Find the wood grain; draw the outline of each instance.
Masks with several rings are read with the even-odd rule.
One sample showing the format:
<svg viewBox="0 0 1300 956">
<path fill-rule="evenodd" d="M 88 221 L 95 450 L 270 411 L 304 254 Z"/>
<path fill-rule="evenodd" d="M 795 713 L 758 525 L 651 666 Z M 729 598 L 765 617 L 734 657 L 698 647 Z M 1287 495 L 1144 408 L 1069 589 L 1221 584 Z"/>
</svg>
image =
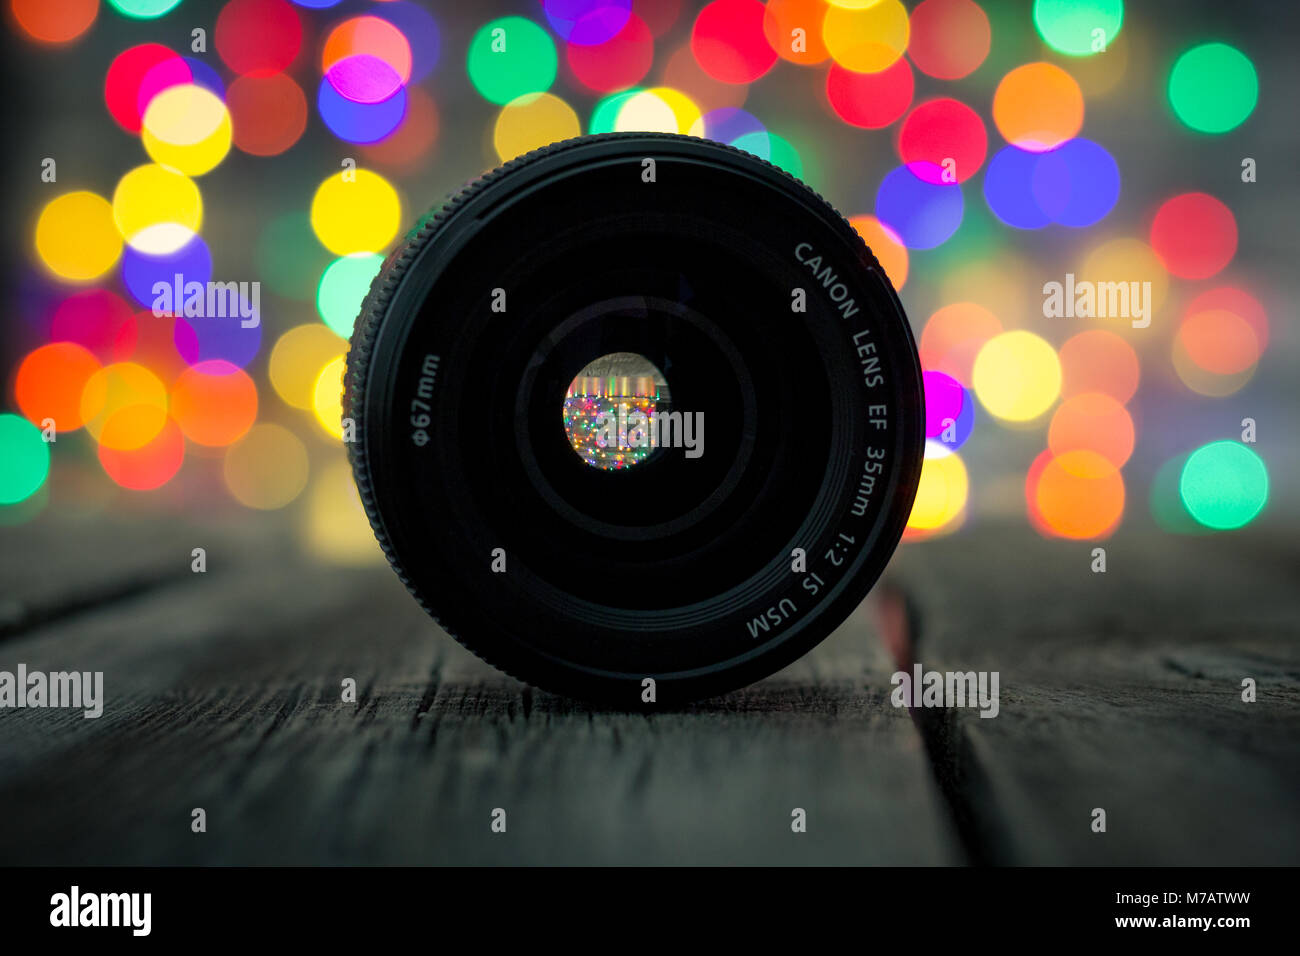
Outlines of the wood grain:
<svg viewBox="0 0 1300 956">
<path fill-rule="evenodd" d="M 0 724 L 0 861 L 15 863 L 939 863 L 965 860 L 914 725 L 887 701 L 889 664 L 864 614 L 858 614 L 815 652 L 780 675 L 734 695 L 666 713 L 610 713 L 528 688 L 490 669 L 444 635 L 417 609 L 388 569 L 338 570 L 308 565 L 272 526 L 225 530 L 204 574 L 189 574 L 188 542 L 196 529 L 158 536 L 119 527 L 117 544 L 138 557 L 96 580 L 117 599 L 62 615 L 51 609 L 0 643 L 0 667 L 22 661 L 35 669 L 104 670 L 108 705 L 98 721 L 54 710 L 8 711 Z M 54 580 L 76 580 L 75 554 L 49 552 Z M 341 679 L 355 677 L 360 691 L 356 705 L 339 701 Z M 190 833 L 190 810 L 207 810 L 208 833 Z M 506 834 L 490 832 L 491 812 L 500 806 L 508 813 Z M 807 811 L 808 833 L 790 832 L 794 807 Z M 115 583 L 143 575 L 149 586 L 123 594 Z M 41 599 L 54 609 L 59 597 L 49 584 Z"/>
</svg>

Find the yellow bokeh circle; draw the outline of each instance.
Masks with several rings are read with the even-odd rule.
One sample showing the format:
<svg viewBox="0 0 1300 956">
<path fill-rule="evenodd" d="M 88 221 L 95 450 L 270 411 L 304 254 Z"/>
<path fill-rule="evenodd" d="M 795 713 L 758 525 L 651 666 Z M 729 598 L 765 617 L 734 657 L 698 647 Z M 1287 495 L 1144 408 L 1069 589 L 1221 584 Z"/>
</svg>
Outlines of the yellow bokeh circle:
<svg viewBox="0 0 1300 956">
<path fill-rule="evenodd" d="M 88 191 L 76 191 L 59 196 L 45 205 L 38 219 L 35 240 L 37 253 L 47 268 L 63 279 L 75 281 L 88 281 L 98 278 L 114 266 L 122 252 L 122 239 L 115 224 L 112 206 L 103 197 Z"/>
<path fill-rule="evenodd" d="M 401 223 L 401 204 L 396 190 L 384 177 L 372 171 L 355 169 L 331 175 L 318 187 L 312 202 L 310 216 L 312 227 L 320 242 L 330 251 L 340 256 L 356 253 L 383 253 L 397 234 Z"/>
<path fill-rule="evenodd" d="M 342 423 L 342 404 L 343 382 L 346 364 L 344 356 L 341 355 L 325 363 L 316 378 L 313 389 L 313 407 L 317 420 L 327 433 L 340 440 L 343 436 Z"/>
<path fill-rule="evenodd" d="M 1076 289 L 1081 281 L 1091 282 L 1096 290 L 1106 290 L 1107 309 L 1109 307 L 1111 283 L 1127 283 L 1130 303 L 1134 304 L 1133 295 L 1140 295 L 1147 314 L 1141 321 L 1154 316 L 1164 304 L 1168 290 L 1169 274 L 1160 259 L 1148 244 L 1136 238 L 1116 238 L 1103 243 L 1088 253 L 1076 279 Z M 1129 325 L 1137 317 L 1131 314 L 1127 316 L 1106 316 L 1104 320 L 1117 320 L 1120 324 Z M 1095 311 L 1099 311 L 1099 300 L 1094 306 Z M 1137 310 L 1130 308 L 1131 313 Z"/>
<path fill-rule="evenodd" d="M 967 503 L 969 484 L 968 473 L 959 455 L 952 453 L 928 455 L 924 459 L 916 496 L 907 524 L 907 528 L 918 531 L 936 531 L 955 521 L 962 513 Z"/>
<path fill-rule="evenodd" d="M 343 356 L 347 349 L 347 342 L 321 323 L 308 323 L 288 330 L 276 342 L 269 360 L 268 371 L 271 384 L 281 399 L 294 408 L 309 410 L 315 408 L 315 385 L 321 369 L 326 363 Z"/>
<path fill-rule="evenodd" d="M 328 465 L 319 471 L 308 494 L 300 528 L 303 545 L 315 560 L 346 566 L 363 566 L 383 563 L 383 557 L 362 505 L 348 462 L 343 460 Z"/>
<path fill-rule="evenodd" d="M 1061 366 L 1055 350 L 1041 337 L 1022 329 L 996 335 L 987 341 L 976 356 L 972 377 L 976 395 L 987 410 L 997 418 L 1010 422 L 1027 422 L 1036 419 L 1049 409 L 1059 396 L 1062 380 Z"/>
<path fill-rule="evenodd" d="M 822 27 L 824 43 L 834 61 L 846 69 L 861 73 L 875 73 L 885 70 L 898 60 L 906 50 L 910 39 L 910 25 L 907 11 L 898 0 L 880 0 L 861 7 L 851 8 L 841 5 L 832 6 L 827 11 Z"/>
<path fill-rule="evenodd" d="M 493 142 L 501 162 L 505 162 L 530 151 L 558 141 L 575 137 L 581 134 L 581 123 L 574 109 L 561 98 L 549 93 L 532 93 L 520 97 L 505 105 L 499 113 L 494 127 Z"/>
<path fill-rule="evenodd" d="M 203 214 L 202 198 L 197 185 L 187 175 L 157 164 L 145 164 L 129 171 L 120 180 L 114 192 L 112 204 L 114 218 L 122 238 L 135 249 L 152 255 L 164 255 L 176 251 L 186 244 L 201 227 Z"/>
<path fill-rule="evenodd" d="M 230 115 L 223 101 L 211 91 L 195 84 L 180 84 L 163 90 L 151 100 L 142 119 L 142 141 L 148 154 L 155 162 L 190 176 L 202 175 L 217 166 L 228 153 L 232 142 L 232 128 Z"/>
</svg>

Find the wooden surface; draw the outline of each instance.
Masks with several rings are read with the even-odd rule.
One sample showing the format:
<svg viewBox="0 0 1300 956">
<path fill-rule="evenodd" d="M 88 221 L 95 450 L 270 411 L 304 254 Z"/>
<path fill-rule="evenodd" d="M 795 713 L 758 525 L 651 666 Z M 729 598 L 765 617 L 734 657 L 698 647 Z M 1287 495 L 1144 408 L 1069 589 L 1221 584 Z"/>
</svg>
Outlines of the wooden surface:
<svg viewBox="0 0 1300 956">
<path fill-rule="evenodd" d="M 1042 541 L 1020 527 L 992 527 L 901 549 L 878 592 L 818 650 L 771 679 L 729 696 L 653 715 L 608 712 L 528 688 L 492 670 L 435 629 L 386 568 L 332 569 L 309 563 L 276 518 L 225 520 L 206 526 L 105 516 L 73 524 L 53 518 L 1 531 L 0 669 L 105 671 L 105 716 L 55 710 L 0 710 L 0 863 L 528 863 L 1294 863 L 1300 855 L 1300 678 L 1296 598 L 1297 552 L 1289 541 L 1255 532 L 1196 538 L 1128 531 L 1108 544 L 1109 573 L 1089 573 L 1089 545 Z M 929 669 L 1000 671 L 1000 716 L 983 720 L 975 710 L 909 712 L 890 705 L 890 673 L 914 659 Z M 190 573 L 190 547 L 208 548 L 208 573 Z M 1259 702 L 1241 703 L 1241 677 L 1258 680 Z M 342 678 L 357 679 L 359 702 L 340 702 Z M 192 808 L 207 810 L 207 833 L 190 832 Z M 1090 831 L 1092 808 L 1107 809 L 1107 833 Z M 792 808 L 807 811 L 808 833 L 791 833 Z M 506 809 L 507 833 L 490 832 L 493 809 Z"/>
</svg>

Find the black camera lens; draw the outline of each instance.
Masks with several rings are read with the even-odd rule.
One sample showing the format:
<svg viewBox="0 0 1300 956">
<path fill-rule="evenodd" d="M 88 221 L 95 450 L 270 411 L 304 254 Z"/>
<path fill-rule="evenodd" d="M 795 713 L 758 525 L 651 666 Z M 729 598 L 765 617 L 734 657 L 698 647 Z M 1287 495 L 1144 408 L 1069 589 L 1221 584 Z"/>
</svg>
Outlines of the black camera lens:
<svg viewBox="0 0 1300 956">
<path fill-rule="evenodd" d="M 384 551 L 416 599 L 446 630 L 492 665 L 543 688 L 632 707 L 697 698 L 733 689 L 779 670 L 827 636 L 866 595 L 898 543 L 915 495 L 924 444 L 920 371 L 906 316 L 883 271 L 846 220 L 806 186 L 761 159 L 727 146 L 680 135 L 625 133 L 568 140 L 521 157 L 475 182 L 423 219 L 386 263 L 363 306 L 347 361 L 345 412 L 356 430 L 349 448 L 361 496 Z"/>
</svg>

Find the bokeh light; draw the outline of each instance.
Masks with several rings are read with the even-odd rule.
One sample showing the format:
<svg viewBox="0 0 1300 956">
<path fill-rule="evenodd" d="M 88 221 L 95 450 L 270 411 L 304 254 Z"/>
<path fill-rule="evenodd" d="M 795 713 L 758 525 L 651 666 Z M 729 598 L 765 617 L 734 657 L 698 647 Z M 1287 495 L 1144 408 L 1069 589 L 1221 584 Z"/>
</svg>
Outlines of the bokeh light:
<svg viewBox="0 0 1300 956">
<path fill-rule="evenodd" d="M 57 276 L 70 281 L 88 281 L 98 278 L 114 266 L 122 252 L 123 242 L 114 219 L 112 206 L 106 199 L 90 191 L 77 191 L 64 194 L 48 202 L 42 210 L 37 222 L 35 238 L 36 251 L 44 265 Z"/>
<path fill-rule="evenodd" d="M 1144 297 L 1147 288 L 1144 284 L 1149 282 L 1149 298 L 1146 303 L 1150 318 L 1154 319 L 1162 307 L 1168 292 L 1169 274 L 1160 259 L 1150 246 L 1138 239 L 1124 237 L 1105 241 L 1087 254 L 1076 276 L 1075 286 L 1084 281 L 1092 283 L 1094 288 L 1100 288 L 1106 283 L 1127 283 L 1131 292 L 1135 288 L 1142 290 Z M 1119 317 L 1126 326 L 1128 317 Z M 1118 317 L 1110 316 L 1108 321 L 1113 321 Z"/>
<path fill-rule="evenodd" d="M 342 403 L 343 383 L 346 366 L 345 356 L 340 355 L 329 361 L 319 370 L 313 385 L 313 408 L 317 421 L 327 434 L 337 439 L 341 439 L 343 435 L 342 424 Z"/>
<path fill-rule="evenodd" d="M 1236 220 L 1232 212 L 1224 203 L 1206 193 L 1185 193 L 1167 200 L 1157 210 L 1151 229 L 1151 246 L 1169 272 L 1182 278 L 1199 279 L 1210 277 L 1226 266 L 1236 252 L 1238 236 Z"/>
<path fill-rule="evenodd" d="M 989 208 L 1003 222 L 1019 229 L 1039 229 L 1053 222 L 1077 228 L 1091 226 L 1110 213 L 1118 200 L 1120 189 L 1119 167 L 1105 149 L 1087 139 L 1075 138 L 1053 149 L 1042 152 L 1027 151 L 1014 145 L 1006 146 L 993 157 L 984 181 L 984 195 Z"/>
<path fill-rule="evenodd" d="M 210 90 L 194 84 L 180 84 L 164 90 L 151 100 L 142 120 L 142 140 L 149 155 L 156 162 L 191 176 L 202 175 L 217 166 L 228 152 L 232 141 L 231 119 L 225 103 Z"/>
<path fill-rule="evenodd" d="M 85 422 L 80 401 L 86 384 L 101 368 L 101 363 L 90 351 L 73 342 L 55 342 L 40 347 L 29 353 L 20 364 L 14 382 L 15 397 L 22 414 L 34 424 L 44 427 L 47 420 L 51 420 L 59 433 L 79 429 Z"/>
<path fill-rule="evenodd" d="M 882 71 L 871 73 L 857 73 L 833 62 L 827 73 L 826 92 L 828 100 L 836 115 L 845 122 L 862 128 L 877 129 L 890 125 L 903 115 L 911 104 L 914 93 L 914 80 L 911 67 L 906 59 L 901 58 Z"/>
<path fill-rule="evenodd" d="M 107 0 L 123 16 L 134 19 L 153 19 L 163 16 L 179 4 L 182 0 Z"/>
<path fill-rule="evenodd" d="M 370 14 L 388 21 L 398 28 L 407 41 L 410 49 L 411 63 L 409 82 L 417 83 L 430 75 L 439 61 L 441 50 L 441 37 L 437 23 L 430 12 L 422 6 L 410 0 L 390 0 L 371 8 Z"/>
<path fill-rule="evenodd" d="M 380 142 L 397 130 L 407 115 L 408 94 L 403 86 L 388 98 L 376 103 L 361 103 L 348 99 L 338 92 L 325 77 L 320 83 L 317 96 L 317 108 L 322 120 L 334 135 L 345 141 L 364 145 Z"/>
<path fill-rule="evenodd" d="M 214 40 L 219 57 L 234 73 L 255 76 L 266 76 L 286 70 L 294 61 L 302 45 L 303 31 L 299 14 L 287 0 L 229 0 L 222 8 L 215 25 Z"/>
<path fill-rule="evenodd" d="M 825 61 L 829 55 L 822 36 L 827 4 L 824 0 L 768 0 L 764 7 L 763 28 L 767 42 L 780 58 L 802 65 L 814 65 Z"/>
<path fill-rule="evenodd" d="M 804 174 L 802 159 L 792 143 L 779 135 L 768 131 L 757 131 L 744 134 L 731 141 L 730 145 L 755 155 L 775 165 L 796 178 L 802 178 Z"/>
<path fill-rule="evenodd" d="M 942 307 L 931 316 L 924 326 L 918 348 L 922 367 L 946 374 L 966 386 L 971 384 L 975 359 L 986 342 L 1003 331 L 1002 322 L 988 309 L 972 302 L 957 302 Z"/>
<path fill-rule="evenodd" d="M 823 24 L 823 39 L 832 58 L 843 67 L 857 72 L 870 73 L 884 70 L 898 60 L 908 48 L 910 29 L 907 11 L 898 0 L 878 0 L 858 8 L 831 6 L 827 11 Z"/>
<path fill-rule="evenodd" d="M 226 486 L 233 497 L 245 506 L 259 510 L 274 510 L 284 507 L 297 498 L 307 484 L 309 463 L 306 447 L 293 431 L 274 423 L 260 423 L 253 426 L 245 436 L 228 449 L 223 461 L 222 472 Z"/>
<path fill-rule="evenodd" d="M 1118 165 L 1103 147 L 1089 140 L 1076 137 L 1056 148 L 1036 155 L 1030 181 L 1030 188 L 1035 204 L 1054 222 L 1074 228 L 1090 227 L 1110 213 L 1118 201 L 1121 183 Z"/>
<path fill-rule="evenodd" d="M 137 491 L 152 491 L 165 485 L 179 472 L 185 456 L 185 440 L 180 428 L 174 420 L 167 420 L 156 436 L 137 448 L 117 449 L 102 444 L 97 447 L 97 457 L 106 474 L 120 487 Z"/>
<path fill-rule="evenodd" d="M 318 314 L 329 329 L 341 338 L 350 338 L 361 304 L 383 263 L 383 256 L 371 253 L 355 253 L 335 259 L 322 274 L 318 288 L 316 302 Z"/>
<path fill-rule="evenodd" d="M 239 76 L 231 85 L 225 100 L 231 117 L 233 143 L 240 151 L 257 156 L 275 156 L 290 148 L 300 139 L 306 128 L 308 110 L 305 92 L 291 76 L 281 73 L 268 76 Z"/>
<path fill-rule="evenodd" d="M 940 184 L 920 178 L 909 166 L 902 166 L 887 174 L 876 193 L 875 216 L 891 229 L 909 249 L 930 249 L 948 240 L 960 226 L 964 211 L 964 201 L 959 184 Z"/>
<path fill-rule="evenodd" d="M 58 304 L 51 318 L 49 336 L 51 342 L 71 342 L 81 346 L 103 361 L 119 361 L 128 359 L 136 346 L 138 331 L 132 307 L 116 294 L 105 289 L 86 289 L 75 293 Z"/>
<path fill-rule="evenodd" d="M 999 83 L 994 95 L 993 116 L 997 128 L 1008 143 L 1031 152 L 1041 152 L 1058 146 L 1078 134 L 1082 126 L 1084 114 L 1084 99 L 1077 82 L 1062 68 L 1046 62 L 1035 62 L 1020 66 L 1007 73 Z"/>
<path fill-rule="evenodd" d="M 226 315 L 210 314 L 210 307 L 205 305 L 205 316 L 178 316 L 175 321 L 173 339 L 177 351 L 188 366 L 217 359 L 241 368 L 250 364 L 260 351 L 262 328 L 259 316 L 255 325 L 253 318 L 243 319 L 243 314 L 253 312 L 256 302 L 245 302 L 235 289 L 233 301 L 222 291 L 222 298 L 215 311 L 226 310 Z"/>
<path fill-rule="evenodd" d="M 331 361 L 344 357 L 348 343 L 322 324 L 308 324 L 295 327 L 284 333 L 275 344 L 270 356 L 268 370 L 271 383 L 276 392 L 284 402 L 294 408 L 312 410 L 315 404 L 315 386 L 322 367 Z"/>
<path fill-rule="evenodd" d="M 1124 482 L 1118 468 L 1100 453 L 1086 449 L 1078 449 L 1056 456 L 1049 450 L 1043 453 L 1030 469 L 1026 481 L 1026 497 L 1031 523 L 1047 534 L 1074 539 L 1092 539 L 1108 535 L 1118 526 L 1123 514 L 1126 496 Z"/>
<path fill-rule="evenodd" d="M 1201 309 L 1185 316 L 1179 326 L 1177 333 L 1179 343 L 1188 358 L 1203 370 L 1219 375 L 1233 375 L 1251 369 L 1259 359 L 1261 352 L 1260 344 L 1251 325 L 1239 315 L 1227 309 Z"/>
<path fill-rule="evenodd" d="M 300 532 L 304 548 L 318 560 L 343 566 L 362 566 L 382 564 L 384 560 L 359 497 L 349 464 L 345 460 L 332 463 L 323 468 L 309 489 Z"/>
<path fill-rule="evenodd" d="M 734 107 L 723 107 L 704 114 L 691 127 L 690 134 L 722 143 L 730 143 L 744 135 L 767 131 L 761 121 L 745 110 Z"/>
<path fill-rule="evenodd" d="M 1182 470 L 1179 485 L 1180 496 L 1189 514 L 1202 525 L 1219 530 L 1235 529 L 1248 524 L 1262 511 L 1269 497 L 1269 477 L 1264 461 L 1252 449 L 1241 443 L 1233 441 L 1215 441 L 1200 447 L 1189 456 Z"/>
<path fill-rule="evenodd" d="M 615 120 L 614 130 L 619 132 L 634 131 L 653 132 L 688 133 L 700 119 L 702 114 L 698 106 L 682 92 L 668 87 L 655 87 L 637 93 L 622 102 Z"/>
<path fill-rule="evenodd" d="M 1223 374 L 1206 369 L 1191 357 L 1187 352 L 1185 336 L 1180 332 L 1174 336 L 1170 351 L 1171 362 L 1177 376 L 1191 391 L 1207 397 L 1220 398 L 1236 393 L 1252 379 L 1257 367 L 1254 363 L 1240 372 Z"/>
<path fill-rule="evenodd" d="M 375 143 L 363 144 L 363 153 L 370 165 L 397 167 L 400 171 L 409 172 L 424 167 L 431 150 L 438 138 L 441 121 L 437 107 L 433 99 L 421 86 L 410 86 L 404 91 L 407 99 L 406 115 L 396 130 Z"/>
<path fill-rule="evenodd" d="M 1055 456 L 1082 449 L 1094 451 L 1117 467 L 1122 467 L 1132 454 L 1135 440 L 1135 428 L 1131 417 L 1123 405 L 1114 398 L 1103 393 L 1084 392 L 1065 399 L 1054 412 L 1048 429 L 1048 446 Z"/>
<path fill-rule="evenodd" d="M 701 68 L 711 77 L 724 83 L 745 84 L 757 80 L 773 67 L 778 57 L 768 40 L 764 28 L 765 7 L 757 0 L 713 0 L 701 10 L 694 23 L 691 35 L 691 49 Z"/>
<path fill-rule="evenodd" d="M 1185 306 L 1184 317 L 1190 317 L 1202 312 L 1213 311 L 1227 311 L 1240 318 L 1251 328 L 1260 353 L 1267 347 L 1270 335 L 1267 313 L 1261 303 L 1253 296 L 1241 289 L 1230 286 L 1219 286 L 1201 293 Z"/>
<path fill-rule="evenodd" d="M 341 256 L 356 253 L 373 253 L 384 251 L 396 236 L 401 226 L 402 218 L 401 202 L 395 189 L 384 177 L 370 170 L 358 169 L 330 175 L 318 187 L 311 205 L 311 225 L 320 243 L 335 254 Z"/>
<path fill-rule="evenodd" d="M 209 90 L 219 97 L 224 99 L 226 87 L 221 75 L 211 66 L 206 62 L 194 56 L 181 57 L 188 69 L 188 77 L 183 78 L 179 82 L 191 82 Z M 142 116 L 147 103 L 139 104 L 139 111 Z M 144 82 L 149 82 L 150 78 L 147 74 Z"/>
<path fill-rule="evenodd" d="M 881 223 L 875 216 L 852 216 L 848 222 L 864 240 L 885 272 L 896 291 L 902 289 L 906 283 L 909 269 L 909 257 L 907 248 L 893 230 Z"/>
<path fill-rule="evenodd" d="M 588 127 L 588 133 L 593 134 L 609 133 L 615 131 L 619 115 L 624 105 L 637 95 L 647 91 L 634 87 L 631 89 L 611 94 L 598 100 L 592 112 Z M 698 131 L 694 135 L 701 135 Z"/>
<path fill-rule="evenodd" d="M 654 40 L 649 28 L 639 16 L 630 13 L 618 32 L 606 41 L 595 45 L 582 45 L 570 41 L 565 50 L 566 61 L 574 76 L 586 87 L 597 92 L 611 92 L 629 88 L 640 82 L 650 70 L 654 57 Z"/>
<path fill-rule="evenodd" d="M 113 215 L 122 238 L 133 247 L 146 253 L 163 254 L 174 252 L 186 244 L 202 224 L 203 204 L 198 187 L 188 176 L 169 168 L 155 164 L 145 164 L 129 171 L 119 180 L 112 199 Z"/>
<path fill-rule="evenodd" d="M 119 360 L 131 361 L 149 368 L 164 382 L 172 382 L 188 364 L 181 356 L 176 347 L 175 340 L 176 319 L 169 314 L 155 315 L 149 310 L 136 312 L 131 319 L 135 329 L 135 344 L 129 355 Z"/>
<path fill-rule="evenodd" d="M 1169 101 L 1178 119 L 1194 131 L 1215 134 L 1227 132 L 1237 127 L 1251 115 L 1257 103 L 1259 86 L 1256 71 L 1251 60 L 1234 47 L 1217 41 L 1197 46 L 1183 53 L 1176 61 L 1171 71 L 1168 86 Z"/>
<path fill-rule="evenodd" d="M 625 26 L 631 15 L 632 0 L 541 0 L 545 15 L 553 30 L 572 45 L 596 46 L 609 42 Z"/>
<path fill-rule="evenodd" d="M 965 509 L 969 492 L 969 478 L 966 468 L 959 455 L 942 449 L 932 454 L 930 450 L 938 442 L 926 441 L 927 453 L 923 461 L 921 474 L 912 508 L 907 523 L 907 529 L 918 532 L 935 532 L 956 522 Z"/>
<path fill-rule="evenodd" d="M 1014 330 L 994 336 L 986 342 L 977 355 L 972 372 L 974 390 L 981 403 L 994 416 L 1007 422 L 1029 422 L 1041 416 L 1057 399 L 1061 386 L 1061 368 L 1057 354 L 1044 339 L 1028 331 Z"/>
<path fill-rule="evenodd" d="M 155 43 L 144 43 L 129 48 L 118 54 L 111 63 L 105 77 L 104 90 L 105 102 L 110 114 L 121 127 L 131 133 L 140 133 L 143 112 L 140 105 L 141 89 L 146 77 L 160 64 L 177 63 L 183 59 L 168 47 Z"/>
<path fill-rule="evenodd" d="M 11 0 L 10 9 L 16 22 L 32 39 L 45 43 L 60 44 L 71 42 L 86 32 L 95 21 L 99 6 L 99 0 Z"/>
<path fill-rule="evenodd" d="M 112 495 L 89 450 L 116 487 L 144 492 L 176 482 L 189 455 L 197 489 L 210 493 L 216 464 L 232 501 L 267 511 L 301 501 L 305 538 L 344 561 L 372 562 L 377 553 L 343 461 L 317 469 L 303 421 L 258 422 L 268 384 L 287 418 L 304 411 L 337 440 L 347 339 L 384 255 L 406 225 L 402 196 L 440 190 L 543 145 L 588 132 L 655 131 L 697 135 L 753 153 L 862 213 L 849 220 L 916 318 L 927 413 L 923 484 L 904 536 L 914 539 L 958 530 L 975 501 L 1003 511 L 1022 481 L 1029 522 L 1045 535 L 1087 539 L 1112 533 L 1124 515 L 1125 475 L 1140 427 L 1152 443 L 1175 432 L 1167 401 L 1232 396 L 1268 368 L 1269 319 L 1257 296 L 1277 294 L 1228 277 L 1251 208 L 1197 191 L 1223 188 L 1185 178 L 1162 193 L 1133 157 L 1132 124 L 1177 121 L 1187 134 L 1237 130 L 1257 109 L 1260 79 L 1249 56 L 1198 27 L 1173 46 L 1120 0 L 1034 0 L 1018 13 L 970 0 L 542 0 L 495 19 L 403 0 L 224 0 L 193 24 L 208 29 L 210 50 L 194 50 L 184 14 L 155 25 L 99 19 L 96 0 L 8 0 L 17 36 L 56 78 L 76 74 L 63 60 L 95 64 L 109 118 L 140 141 L 115 169 L 58 155 L 59 184 L 33 196 L 33 266 L 13 286 L 18 329 L 10 395 L 28 441 L 46 418 L 73 435 L 57 493 L 78 495 L 88 467 Z M 1150 503 L 1162 529 L 1239 528 L 1238 515 L 1194 521 L 1183 485 L 1207 489 L 1216 470 L 1164 448 Z M 268 296 L 265 326 L 185 308 L 189 286 L 212 284 L 214 257 L 234 277 L 261 281 Z M 1146 307 L 1042 323 L 1046 281 L 1100 290 L 1126 284 Z M 307 175 L 319 185 L 308 204 L 300 185 L 313 105 L 337 155 Z M 107 9 L 139 21 L 176 9 L 178 0 L 110 0 Z M 48 483 L 50 447 L 41 442 L 44 463 L 22 493 L 26 513 L 56 496 Z M 232 226 L 238 179 L 263 217 L 246 233 Z M 458 81 L 482 95 L 474 129 L 455 96 Z M 990 427 L 972 444 L 978 404 L 1016 437 Z M 1031 433 L 1047 446 L 1025 473 L 1019 452 Z M 1076 234 L 1123 213 L 1129 232 Z M 466 77 L 433 73 L 446 53 Z M 207 179 L 233 146 L 243 155 Z M 1266 489 L 1239 496 L 1262 507 Z M 973 186 L 985 199 L 966 207 Z"/>
<path fill-rule="evenodd" d="M 251 378 L 240 368 L 219 359 L 200 362 L 182 372 L 171 388 L 171 413 L 186 438 L 198 444 L 213 447 L 224 447 L 236 441 L 248 432 L 256 418 L 258 406 L 257 388 Z"/>
<path fill-rule="evenodd" d="M 50 468 L 50 445 L 45 442 L 39 429 L 25 419 L 9 413 L 0 413 L 0 505 L 12 505 L 26 500 L 38 491 L 45 482 Z"/>
<path fill-rule="evenodd" d="M 974 0 L 923 0 L 911 13 L 908 55 L 919 70 L 932 77 L 947 80 L 960 79 L 975 71 L 987 57 L 991 42 L 991 31 L 988 19 L 983 10 Z"/>
<path fill-rule="evenodd" d="M 984 162 L 987 148 L 987 138 L 983 122 L 977 113 L 967 105 L 951 98 L 937 98 L 921 103 L 910 112 L 900 128 L 898 139 L 898 152 L 903 161 L 918 178 L 931 183 L 964 182 L 975 174 Z"/>
<path fill-rule="evenodd" d="M 557 75 L 558 59 L 554 42 L 544 29 L 523 17 L 512 16 L 491 21 L 477 31 L 469 44 L 467 63 L 468 74 L 475 89 L 486 99 L 499 105 L 503 105 L 523 95 L 547 91 Z"/>
<path fill-rule="evenodd" d="M 141 117 L 146 113 L 149 103 L 161 92 L 174 86 L 195 83 L 195 75 L 188 60 L 178 55 L 173 55 L 150 67 L 141 79 L 136 95 L 136 110 Z M 209 89 L 206 84 L 199 84 Z"/>
<path fill-rule="evenodd" d="M 1033 10 L 1034 23 L 1043 41 L 1059 53 L 1079 57 L 1104 52 L 1119 32 L 1123 22 L 1124 8 L 1123 0 L 1035 0 Z"/>
<path fill-rule="evenodd" d="M 493 128 L 493 145 L 501 161 L 505 162 L 525 153 L 581 134 L 581 124 L 576 113 L 570 105 L 562 99 L 550 93 L 526 95 L 502 107 Z"/>
<path fill-rule="evenodd" d="M 322 51 L 321 68 L 326 80 L 345 99 L 363 103 L 377 103 L 388 99 L 411 80 L 413 57 L 409 41 L 403 32 L 388 20 L 375 16 L 358 16 L 345 21 L 334 28 L 327 37 Z"/>
<path fill-rule="evenodd" d="M 1101 393 L 1122 404 L 1127 403 L 1137 391 L 1140 375 L 1140 364 L 1136 353 L 1132 346 L 1117 334 L 1105 329 L 1090 329 L 1074 335 L 1063 344 L 1059 352 L 1062 374 L 1061 395 L 1065 398 L 1091 393 Z"/>
<path fill-rule="evenodd" d="M 129 450 L 141 447 L 157 436 L 167 422 L 168 406 L 166 387 L 152 371 L 134 362 L 121 362 L 106 366 L 93 373 L 87 380 L 80 397 L 79 412 L 87 430 L 101 445 L 120 450 Z"/>
<path fill-rule="evenodd" d="M 997 152 L 990 161 L 983 185 L 983 194 L 988 207 L 1002 223 L 1020 229 L 1042 229 L 1051 222 L 1051 217 L 1039 204 L 1033 192 L 1033 178 L 1040 154 L 1028 151 L 1009 144 Z"/>
<path fill-rule="evenodd" d="M 973 430 L 973 410 L 970 397 L 959 381 L 943 372 L 927 370 L 922 375 L 925 401 L 925 432 L 927 439 L 933 439 L 949 450 L 955 450 L 964 444 Z"/>
<path fill-rule="evenodd" d="M 122 279 L 128 290 L 138 303 L 152 310 L 157 302 L 161 306 L 159 311 L 179 314 L 192 289 L 190 283 L 206 284 L 212 277 L 212 259 L 207 245 L 200 235 L 192 235 L 188 242 L 173 252 L 161 254 L 148 253 L 128 246 L 122 260 Z M 181 278 L 182 302 L 176 303 L 175 288 L 178 274 Z M 164 297 L 154 291 L 158 283 L 167 284 L 170 294 Z"/>
</svg>

